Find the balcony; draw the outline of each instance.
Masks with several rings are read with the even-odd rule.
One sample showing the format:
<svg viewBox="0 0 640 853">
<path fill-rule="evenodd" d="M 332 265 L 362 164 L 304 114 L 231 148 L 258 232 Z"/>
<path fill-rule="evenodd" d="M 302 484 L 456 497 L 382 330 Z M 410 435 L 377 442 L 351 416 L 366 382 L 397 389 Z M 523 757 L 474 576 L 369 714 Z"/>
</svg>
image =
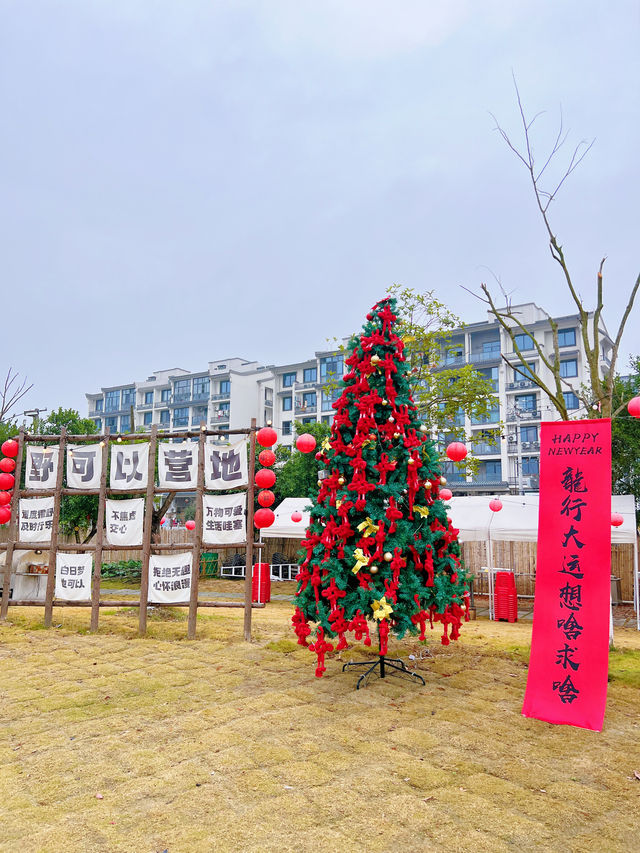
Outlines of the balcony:
<svg viewBox="0 0 640 853">
<path fill-rule="evenodd" d="M 472 445 L 472 453 L 477 456 L 488 455 L 498 455 L 502 452 L 499 443 L 481 443 L 477 445 Z"/>
<path fill-rule="evenodd" d="M 154 405 L 153 403 L 140 403 L 136 408 L 137 411 L 141 411 L 152 410 Z"/>
<path fill-rule="evenodd" d="M 300 414 L 307 415 L 315 414 L 317 410 L 317 405 L 295 405 L 295 413 L 296 415 Z"/>
<path fill-rule="evenodd" d="M 474 364 L 500 360 L 501 355 L 499 347 L 495 350 L 487 351 L 471 351 L 469 358 L 469 362 Z"/>
<path fill-rule="evenodd" d="M 512 411 L 507 414 L 507 422 L 525 421 L 532 420 L 541 420 L 541 410 L 521 410 L 517 414 Z"/>
<path fill-rule="evenodd" d="M 507 383 L 506 388 L 507 391 L 514 391 L 536 387 L 534 382 L 530 379 L 523 379 Z"/>
<path fill-rule="evenodd" d="M 212 394 L 210 399 L 213 401 L 223 400 L 230 399 L 230 391 L 225 393 Z"/>
</svg>

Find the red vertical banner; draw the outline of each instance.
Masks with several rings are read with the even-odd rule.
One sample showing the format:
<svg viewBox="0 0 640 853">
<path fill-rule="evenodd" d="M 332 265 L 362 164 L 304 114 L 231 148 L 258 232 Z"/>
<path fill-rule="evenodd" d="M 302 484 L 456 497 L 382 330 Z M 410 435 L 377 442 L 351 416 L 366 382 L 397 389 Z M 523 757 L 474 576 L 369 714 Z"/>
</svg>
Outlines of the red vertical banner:
<svg viewBox="0 0 640 853">
<path fill-rule="evenodd" d="M 611 521 L 611 422 L 607 419 L 541 423 L 540 492 L 535 595 L 531 652 L 523 715 L 558 724 L 565 724 L 601 731 L 605 712 L 608 670 L 610 599 Z"/>
</svg>

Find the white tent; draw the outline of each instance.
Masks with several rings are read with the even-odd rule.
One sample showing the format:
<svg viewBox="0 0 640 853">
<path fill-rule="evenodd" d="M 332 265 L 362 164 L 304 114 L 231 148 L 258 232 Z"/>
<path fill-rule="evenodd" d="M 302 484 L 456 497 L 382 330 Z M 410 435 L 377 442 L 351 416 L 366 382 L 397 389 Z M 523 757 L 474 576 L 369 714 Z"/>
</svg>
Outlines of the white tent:
<svg viewBox="0 0 640 853">
<path fill-rule="evenodd" d="M 274 511 L 275 517 L 274 524 L 267 528 L 261 528 L 261 538 L 304 538 L 311 518 L 308 509 L 312 502 L 307 498 L 285 498 Z M 292 521 L 291 516 L 294 511 L 302 513 L 302 520 L 298 522 Z"/>
</svg>

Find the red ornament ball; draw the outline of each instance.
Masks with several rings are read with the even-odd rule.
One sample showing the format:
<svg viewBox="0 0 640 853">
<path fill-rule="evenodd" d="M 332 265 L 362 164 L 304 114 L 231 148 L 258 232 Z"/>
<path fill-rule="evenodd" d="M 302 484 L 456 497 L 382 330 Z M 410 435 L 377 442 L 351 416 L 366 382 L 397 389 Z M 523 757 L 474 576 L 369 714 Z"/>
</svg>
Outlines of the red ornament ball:
<svg viewBox="0 0 640 853">
<path fill-rule="evenodd" d="M 323 454 L 322 452 L 318 452 L 315 454 L 315 458 L 317 461 L 321 461 L 323 458 Z"/>
<path fill-rule="evenodd" d="M 4 491 L 0 491 L 0 506 L 4 506 L 10 503 L 11 499 L 11 496 L 9 492 Z"/>
<path fill-rule="evenodd" d="M 8 490 L 13 488 L 15 483 L 15 479 L 13 475 L 9 473 L 2 472 L 0 475 L 0 489 L 4 490 Z"/>
<path fill-rule="evenodd" d="M 18 452 L 18 443 L 12 439 L 7 439 L 1 446 L 1 450 L 4 455 L 10 457 L 16 457 Z"/>
<path fill-rule="evenodd" d="M 0 460 L 0 471 L 7 473 L 10 473 L 15 470 L 16 464 L 15 460 L 11 458 L 4 458 Z"/>
<path fill-rule="evenodd" d="M 627 406 L 629 414 L 633 417 L 640 418 L 640 395 L 639 397 L 635 397 L 630 400 Z"/>
<path fill-rule="evenodd" d="M 0 524 L 5 524 L 10 520 L 11 516 L 11 512 L 9 508 L 5 506 L 0 506 Z"/>
<path fill-rule="evenodd" d="M 502 502 L 499 499 L 495 498 L 497 499 L 492 499 L 489 504 L 489 508 L 494 512 L 497 512 L 501 510 L 503 506 Z"/>
<path fill-rule="evenodd" d="M 262 489 L 267 489 L 273 486 L 276 481 L 276 475 L 271 469 L 260 469 L 255 476 L 255 482 L 258 487 Z"/>
<path fill-rule="evenodd" d="M 272 450 L 268 449 L 263 449 L 260 453 L 258 457 L 259 461 L 262 466 L 268 467 L 274 464 L 276 460 L 275 454 Z"/>
<path fill-rule="evenodd" d="M 299 436 L 296 441 L 296 446 L 299 451 L 303 453 L 309 453 L 313 451 L 316 447 L 317 442 L 315 438 L 310 434 L 306 433 Z"/>
<path fill-rule="evenodd" d="M 298 511 L 294 511 L 291 515 L 291 520 L 296 523 L 300 522 L 302 519 L 302 513 Z"/>
<path fill-rule="evenodd" d="M 185 523 L 185 528 L 190 531 L 195 529 L 196 525 L 194 520 L 187 520 Z"/>
<path fill-rule="evenodd" d="M 612 513 L 611 518 L 611 526 L 618 527 L 622 525 L 624 521 L 623 515 L 619 513 Z"/>
<path fill-rule="evenodd" d="M 468 451 L 464 443 L 460 442 L 453 442 L 446 447 L 446 456 L 453 461 L 460 461 L 467 456 Z"/>
<path fill-rule="evenodd" d="M 257 499 L 260 506 L 264 507 L 268 507 L 272 505 L 275 500 L 275 496 L 273 492 L 269 490 L 264 490 L 260 492 L 259 491 Z"/>
<path fill-rule="evenodd" d="M 277 434 L 275 430 L 270 427 L 262 427 L 257 433 L 256 438 L 258 443 L 263 447 L 268 448 L 274 445 L 277 440 Z"/>
<path fill-rule="evenodd" d="M 254 525 L 259 529 L 271 526 L 275 520 L 275 514 L 271 509 L 265 508 L 261 508 L 254 513 Z"/>
<path fill-rule="evenodd" d="M 442 500 L 447 501 L 451 500 L 452 496 L 452 491 L 446 488 L 444 488 L 439 490 L 439 496 Z"/>
</svg>

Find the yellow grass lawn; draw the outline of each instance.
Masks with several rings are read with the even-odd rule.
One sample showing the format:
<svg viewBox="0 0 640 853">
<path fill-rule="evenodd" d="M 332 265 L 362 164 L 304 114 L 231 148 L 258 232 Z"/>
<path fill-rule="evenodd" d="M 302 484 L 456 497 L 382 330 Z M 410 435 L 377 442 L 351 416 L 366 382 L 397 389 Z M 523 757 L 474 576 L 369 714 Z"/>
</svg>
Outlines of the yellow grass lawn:
<svg viewBox="0 0 640 853">
<path fill-rule="evenodd" d="M 11 608 L 9 622 L 0 626 L 0 851 L 85 853 L 198 853 L 202 851 L 325 851 L 371 853 L 378 851 L 638 851 L 640 842 L 640 730 L 640 635 L 632 629 L 617 629 L 605 729 L 601 734 L 529 720 L 521 716 L 531 625 L 481 622 L 464 625 L 461 642 L 442 648 L 435 630 L 429 643 L 433 658 L 414 640 L 397 644 L 390 650 L 413 655 L 427 687 L 391 678 L 354 690 L 356 678 L 331 659 L 323 679 L 314 678 L 314 655 L 297 646 L 289 625 L 291 603 L 274 602 L 253 614 L 255 642 L 242 642 L 242 610 L 203 610 L 198 621 L 199 640 L 186 641 L 185 613 L 177 610 L 151 616 L 147 638 L 136 638 L 137 611 L 102 611 L 99 635 L 88 635 L 89 610 L 56 608 L 53 630 L 41 630 L 42 610 Z"/>
</svg>

